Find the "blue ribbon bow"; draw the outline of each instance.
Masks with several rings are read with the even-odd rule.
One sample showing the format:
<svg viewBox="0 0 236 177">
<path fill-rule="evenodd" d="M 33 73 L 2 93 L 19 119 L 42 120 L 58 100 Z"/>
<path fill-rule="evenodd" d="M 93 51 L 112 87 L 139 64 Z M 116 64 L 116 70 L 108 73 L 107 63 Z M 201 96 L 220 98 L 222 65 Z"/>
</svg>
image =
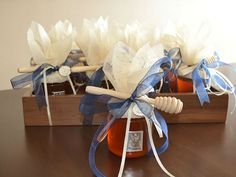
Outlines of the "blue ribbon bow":
<svg viewBox="0 0 236 177">
<path fill-rule="evenodd" d="M 17 76 L 11 79 L 11 83 L 13 88 L 15 89 L 24 87 L 32 83 L 33 85 L 33 91 L 36 97 L 36 102 L 40 109 L 42 106 L 46 106 L 46 103 L 44 95 L 44 90 L 42 85 L 43 75 L 42 73 L 45 68 L 49 67 L 46 71 L 46 75 L 49 75 L 54 72 L 58 71 L 60 67 L 58 66 L 53 66 L 50 64 L 45 63 L 40 66 L 32 73 L 28 73 Z M 61 66 L 67 66 L 71 67 L 78 63 L 80 61 L 68 58 Z"/>
<path fill-rule="evenodd" d="M 92 123 L 94 114 L 108 111 L 107 107 L 102 103 L 107 102 L 108 97 L 102 97 L 95 95 L 87 93 L 85 96 L 83 96 L 80 102 L 80 109 L 79 107 L 80 112 L 84 113 L 83 125 L 91 125 Z M 102 67 L 95 71 L 89 80 L 87 84 L 87 86 L 93 86 L 100 87 L 104 78 L 105 75 L 103 71 Z M 101 103 L 102 104 L 98 104 L 100 100 Z M 102 102 L 101 100 L 102 98 L 103 100 Z"/>
<path fill-rule="evenodd" d="M 206 101 L 206 103 L 210 103 L 210 101 L 206 88 L 207 85 L 211 85 L 210 84 L 213 80 L 215 84 L 221 88 L 227 91 L 235 94 L 235 88 L 230 85 L 226 81 L 225 83 L 224 78 L 216 72 L 214 70 L 220 66 L 230 66 L 232 69 L 232 66 L 221 61 L 220 60 L 220 59 L 216 52 L 215 51 L 214 57 L 215 55 L 215 59 L 213 62 L 209 63 L 208 62 L 206 59 L 202 59 L 195 69 L 193 70 L 192 75 L 193 84 L 195 88 L 197 94 L 201 105 L 203 105 Z M 202 78 L 200 74 L 200 71 L 206 72 L 205 73 L 206 78 Z"/>
</svg>

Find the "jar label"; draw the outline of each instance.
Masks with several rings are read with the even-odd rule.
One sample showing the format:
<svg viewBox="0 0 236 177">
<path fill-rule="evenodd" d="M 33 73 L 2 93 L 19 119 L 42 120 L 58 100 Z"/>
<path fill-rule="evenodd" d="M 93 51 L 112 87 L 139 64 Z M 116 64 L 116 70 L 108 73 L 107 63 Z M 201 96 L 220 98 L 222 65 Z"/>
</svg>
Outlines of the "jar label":
<svg viewBox="0 0 236 177">
<path fill-rule="evenodd" d="M 129 131 L 128 143 L 127 152 L 133 152 L 142 151 L 143 149 L 143 131 Z"/>
<path fill-rule="evenodd" d="M 65 91 L 53 91 L 52 94 L 54 96 L 56 96 L 65 95 Z"/>
</svg>

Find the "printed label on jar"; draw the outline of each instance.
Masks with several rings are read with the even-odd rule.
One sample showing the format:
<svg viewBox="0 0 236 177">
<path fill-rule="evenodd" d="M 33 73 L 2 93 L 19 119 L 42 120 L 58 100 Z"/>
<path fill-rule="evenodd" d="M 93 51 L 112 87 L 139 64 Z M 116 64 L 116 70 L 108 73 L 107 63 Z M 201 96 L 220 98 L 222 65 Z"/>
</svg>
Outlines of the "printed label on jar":
<svg viewBox="0 0 236 177">
<path fill-rule="evenodd" d="M 143 131 L 129 131 L 129 135 L 128 142 L 127 152 L 133 152 L 142 151 L 143 149 Z"/>
<path fill-rule="evenodd" d="M 65 91 L 53 91 L 52 94 L 54 96 L 56 96 L 65 95 Z"/>
</svg>

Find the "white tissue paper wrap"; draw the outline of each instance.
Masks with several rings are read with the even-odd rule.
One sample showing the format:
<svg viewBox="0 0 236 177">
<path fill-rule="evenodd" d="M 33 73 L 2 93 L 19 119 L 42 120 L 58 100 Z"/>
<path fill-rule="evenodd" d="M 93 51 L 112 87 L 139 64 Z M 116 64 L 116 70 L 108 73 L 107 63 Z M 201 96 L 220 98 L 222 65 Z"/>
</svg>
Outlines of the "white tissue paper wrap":
<svg viewBox="0 0 236 177">
<path fill-rule="evenodd" d="M 120 39 L 121 35 L 120 29 L 118 24 L 112 21 L 108 21 L 108 18 L 105 18 L 101 17 L 97 20 L 90 20 L 84 19 L 83 22 L 82 26 L 78 27 L 77 30 L 77 34 L 75 40 L 75 41 L 77 45 L 83 52 L 86 58 L 87 64 L 90 65 L 103 65 L 105 59 L 108 53 L 114 46 L 116 42 Z"/>
<path fill-rule="evenodd" d="M 62 64 L 66 59 L 72 47 L 73 37 L 75 34 L 72 26 L 70 22 L 66 20 L 66 21 L 62 22 L 62 21 L 57 22 L 48 33 L 45 30 L 41 25 L 35 22 L 32 22 L 30 27 L 27 32 L 27 38 L 32 57 L 33 57 L 34 61 L 37 65 L 42 65 L 40 64 L 46 63 L 50 64 L 54 66 L 58 66 Z M 47 77 L 49 83 L 56 82 L 63 82 L 68 79 L 65 78 L 67 77 L 63 77 L 56 72 Z"/>
<path fill-rule="evenodd" d="M 183 63 L 190 66 L 199 63 L 200 60 L 203 59 L 209 58 L 213 56 L 214 52 L 211 42 L 210 30 L 210 26 L 206 23 L 203 23 L 199 26 L 198 24 L 196 27 L 183 25 L 176 25 L 170 22 L 169 22 L 167 26 L 163 30 L 160 35 L 160 42 L 162 43 L 166 50 L 168 50 L 175 47 L 179 47 L 181 52 L 182 60 Z"/>
<path fill-rule="evenodd" d="M 142 47 L 136 52 L 134 51 L 128 46 L 122 42 L 118 42 L 113 49 L 108 55 L 104 63 L 103 69 L 106 76 L 112 84 L 117 92 L 118 91 L 130 94 L 134 91 L 138 84 L 143 78 L 153 64 L 159 59 L 163 57 L 163 49 L 162 45 L 156 45 L 152 47 L 148 44 L 147 44 Z"/>
<path fill-rule="evenodd" d="M 125 43 L 131 48 L 135 51 L 137 51 L 146 44 L 149 43 L 150 45 L 154 45 L 158 43 L 160 32 L 160 30 L 154 25 L 146 23 L 141 23 L 137 21 L 132 22 L 134 23 L 129 24 L 128 23 L 123 31 L 123 42 Z"/>
</svg>

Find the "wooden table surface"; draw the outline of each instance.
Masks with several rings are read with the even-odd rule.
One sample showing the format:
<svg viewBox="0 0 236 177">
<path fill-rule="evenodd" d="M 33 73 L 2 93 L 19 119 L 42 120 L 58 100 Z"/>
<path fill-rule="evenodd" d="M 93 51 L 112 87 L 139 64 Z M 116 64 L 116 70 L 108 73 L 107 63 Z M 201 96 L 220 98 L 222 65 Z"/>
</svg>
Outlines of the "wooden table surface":
<svg viewBox="0 0 236 177">
<path fill-rule="evenodd" d="M 19 90 L 15 91 L 10 90 L 0 91 L 0 177 L 93 177 L 88 165 L 88 150 L 94 133 L 97 127 L 95 126 L 71 126 L 49 127 L 24 127 L 21 100 L 24 90 Z M 226 124 L 175 124 L 169 125 L 169 129 L 170 145 L 168 150 L 160 156 L 163 163 L 168 170 L 177 177 L 236 177 L 236 117 L 231 115 Z M 124 176 L 129 177 L 162 177 L 166 176 L 160 169 L 153 157 L 144 157 L 136 159 L 127 159 L 125 166 Z M 115 177 L 118 173 L 120 162 L 120 158 L 110 153 L 107 148 L 105 141 L 99 148 L 96 156 L 98 167 L 109 177 Z"/>
</svg>

